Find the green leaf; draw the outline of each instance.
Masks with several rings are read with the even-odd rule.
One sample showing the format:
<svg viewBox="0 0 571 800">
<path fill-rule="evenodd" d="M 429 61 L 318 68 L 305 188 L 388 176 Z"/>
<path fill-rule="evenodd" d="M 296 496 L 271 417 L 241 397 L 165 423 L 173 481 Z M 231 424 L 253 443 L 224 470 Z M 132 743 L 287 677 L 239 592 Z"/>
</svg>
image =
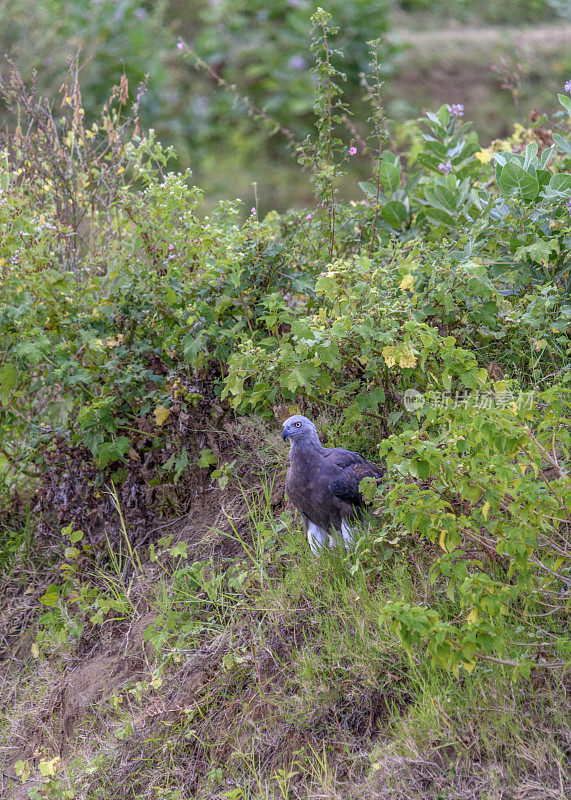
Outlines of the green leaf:
<svg viewBox="0 0 571 800">
<path fill-rule="evenodd" d="M 124 437 L 119 437 L 123 445 L 120 449 L 125 451 L 122 454 L 115 444 L 117 443 L 109 442 L 102 442 L 97 446 L 96 455 L 97 466 L 101 469 L 103 469 L 111 463 L 120 459 L 123 454 L 129 450 L 129 441 Z M 124 444 L 126 441 L 126 450 L 124 450 Z"/>
<path fill-rule="evenodd" d="M 367 196 L 371 198 L 376 199 L 377 195 L 377 186 L 369 182 L 359 182 L 359 187 L 363 192 Z M 379 200 L 387 201 L 387 198 L 383 191 L 379 189 Z"/>
<path fill-rule="evenodd" d="M 217 463 L 217 457 L 211 449 L 202 449 L 200 452 L 200 457 L 197 463 L 200 468 L 206 468 Z"/>
<path fill-rule="evenodd" d="M 374 498 L 376 494 L 377 488 L 377 483 L 374 478 L 366 477 L 359 482 L 359 491 L 363 496 L 366 501 L 371 502 Z"/>
<path fill-rule="evenodd" d="M 448 212 L 443 209 L 435 207 L 429 206 L 424 209 L 427 216 L 430 220 L 439 224 L 442 223 L 449 226 L 453 226 L 456 221 Z"/>
<path fill-rule="evenodd" d="M 524 159 L 523 168 L 527 170 L 531 164 L 535 169 L 538 163 L 537 158 L 538 146 L 536 142 L 532 142 L 528 144 L 524 152 Z"/>
<path fill-rule="evenodd" d="M 450 122 L 450 113 L 447 106 L 443 104 L 438 111 L 438 120 L 441 126 L 446 127 Z"/>
<path fill-rule="evenodd" d="M 385 403 L 385 392 L 382 387 L 378 387 L 374 390 L 361 393 L 357 395 L 356 400 L 359 411 L 370 409 L 377 410 L 380 404 Z"/>
<path fill-rule="evenodd" d="M 27 781 L 31 773 L 31 769 L 30 765 L 28 761 L 19 760 L 14 764 L 14 769 L 16 773 L 20 778 L 23 785 Z"/>
<path fill-rule="evenodd" d="M 123 467 L 119 467 L 111 473 L 111 479 L 116 485 L 123 483 L 127 480 L 128 476 L 126 469 Z"/>
<path fill-rule="evenodd" d="M 434 186 L 425 188 L 425 198 L 434 206 L 448 212 L 456 212 L 458 207 L 459 199 L 456 193 L 447 186 L 443 184 L 435 184 Z"/>
<path fill-rule="evenodd" d="M 46 353 L 50 350 L 51 344 L 47 336 L 44 335 L 37 336 L 34 342 L 22 341 L 16 348 L 16 352 L 19 356 L 24 358 L 31 364 L 36 365 L 40 363 Z"/>
<path fill-rule="evenodd" d="M 509 161 L 502 169 L 499 179 L 499 185 L 502 193 L 506 195 L 517 193 L 521 199 L 528 202 L 534 200 L 537 196 L 539 192 L 539 183 L 537 179 L 531 175 L 518 164 L 513 161 Z"/>
<path fill-rule="evenodd" d="M 285 388 L 294 393 L 301 387 L 308 387 L 318 374 L 318 370 L 313 365 L 306 361 L 300 364 L 289 372 L 280 376 L 280 384 Z"/>
<path fill-rule="evenodd" d="M 528 246 L 520 248 L 516 251 L 516 258 L 522 258 L 524 254 L 528 254 L 533 261 L 540 264 L 543 261 L 548 262 L 553 252 L 558 253 L 559 249 L 559 244 L 556 239 L 546 240 L 539 239 Z"/>
<path fill-rule="evenodd" d="M 384 189 L 393 192 L 400 186 L 400 172 L 397 167 L 387 162 L 380 163 L 379 172 L 379 179 L 381 184 Z"/>
<path fill-rule="evenodd" d="M 174 558 L 180 558 L 187 559 L 188 557 L 187 551 L 188 547 L 188 543 L 184 541 L 179 541 L 176 545 L 169 549 L 170 555 Z"/>
<path fill-rule="evenodd" d="M 442 162 L 438 158 L 425 152 L 420 152 L 417 157 L 417 161 L 423 166 L 439 174 L 438 165 Z"/>
<path fill-rule="evenodd" d="M 559 151 L 571 156 L 571 141 L 567 138 L 558 133 L 553 133 L 553 139 L 559 150 Z"/>
<path fill-rule="evenodd" d="M 187 449 L 183 448 L 178 458 L 176 459 L 175 468 L 176 475 L 179 477 L 183 473 L 187 466 L 189 462 L 189 457 Z"/>
<path fill-rule="evenodd" d="M 115 439 L 115 447 L 117 452 L 119 456 L 124 456 L 129 452 L 130 446 L 130 442 L 128 438 L 124 436 L 120 436 Z"/>
<path fill-rule="evenodd" d="M 39 598 L 39 602 L 46 606 L 51 607 L 55 607 L 59 600 L 60 593 L 61 587 L 56 585 L 50 585 L 47 589 L 43 596 Z"/>
<path fill-rule="evenodd" d="M 202 351 L 204 340 L 204 334 L 202 330 L 196 335 L 189 334 L 182 339 L 183 350 L 184 358 L 192 364 L 196 361 L 198 354 Z"/>
<path fill-rule="evenodd" d="M 396 200 L 392 200 L 382 207 L 381 212 L 382 218 L 386 220 L 390 226 L 398 230 L 408 219 L 408 212 L 404 204 Z"/>
<path fill-rule="evenodd" d="M 0 399 L 7 399 L 10 393 L 17 383 L 18 371 L 16 367 L 11 364 L 6 364 L 0 371 Z"/>
<path fill-rule="evenodd" d="M 557 96 L 561 104 L 564 108 L 569 116 L 571 116 L 571 100 L 568 96 L 558 92 Z"/>
<path fill-rule="evenodd" d="M 562 173 L 560 173 L 552 176 L 548 184 L 549 188 L 560 192 L 567 193 L 571 191 L 571 175 Z"/>
<path fill-rule="evenodd" d="M 448 159 L 448 152 L 446 146 L 441 142 L 431 137 L 423 137 L 425 140 L 425 151 L 439 159 L 440 163 Z"/>
</svg>

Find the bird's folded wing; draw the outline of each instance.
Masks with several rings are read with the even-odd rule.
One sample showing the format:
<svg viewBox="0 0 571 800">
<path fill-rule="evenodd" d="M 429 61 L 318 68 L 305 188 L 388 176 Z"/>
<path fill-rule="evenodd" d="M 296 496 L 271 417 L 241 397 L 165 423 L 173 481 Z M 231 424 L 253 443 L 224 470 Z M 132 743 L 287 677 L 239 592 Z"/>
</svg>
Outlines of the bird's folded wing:
<svg viewBox="0 0 571 800">
<path fill-rule="evenodd" d="M 336 473 L 330 481 L 328 487 L 332 494 L 344 501 L 361 505 L 364 499 L 359 491 L 359 482 L 366 477 L 371 477 L 378 481 L 383 477 L 384 470 L 367 461 L 360 455 L 351 451 L 339 449 L 333 449 L 326 457 L 336 468 Z"/>
</svg>

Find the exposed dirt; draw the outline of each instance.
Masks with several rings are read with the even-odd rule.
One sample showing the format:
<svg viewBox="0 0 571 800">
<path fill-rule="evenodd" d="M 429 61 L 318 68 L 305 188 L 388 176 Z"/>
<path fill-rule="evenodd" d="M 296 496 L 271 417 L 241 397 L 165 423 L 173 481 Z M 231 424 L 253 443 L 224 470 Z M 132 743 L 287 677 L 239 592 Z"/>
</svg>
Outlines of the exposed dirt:
<svg viewBox="0 0 571 800">
<path fill-rule="evenodd" d="M 512 41 L 531 52 L 535 50 L 568 45 L 571 37 L 571 25 L 562 22 L 557 24 L 537 25 L 521 28 L 482 27 L 464 26 L 450 22 L 440 28 L 427 31 L 413 31 L 399 27 L 391 32 L 389 39 L 396 42 L 409 42 L 419 53 L 442 54 L 444 44 L 451 53 L 463 51 L 467 48 L 486 48 Z"/>
<path fill-rule="evenodd" d="M 29 685 L 25 701 L 19 702 L 19 686 L 26 678 L 32 640 L 21 636 L 43 610 L 38 600 L 58 576 L 46 565 L 42 575 L 30 576 L 31 586 L 24 590 L 21 581 L 8 582 L 3 588 L 4 605 L 0 618 L 0 645 L 0 710 L 14 707 L 19 710 L 10 727 L 9 739 L 0 750 L 0 797 L 27 798 L 28 789 L 14 780 L 14 763 L 21 759 L 36 763 L 43 752 L 56 753 L 64 759 L 77 755 L 73 750 L 77 734 L 89 728 L 94 740 L 109 727 L 109 720 L 100 714 L 98 707 L 104 702 L 108 713 L 109 701 L 115 691 L 149 676 L 148 646 L 142 637 L 156 615 L 148 602 L 153 585 L 159 577 L 158 568 L 148 561 L 147 545 L 163 536 L 172 534 L 171 545 L 183 540 L 188 546 L 188 564 L 212 557 L 219 563 L 228 564 L 245 552 L 233 533 L 237 531 L 244 540 L 249 538 L 245 498 L 260 485 L 259 470 L 266 463 L 272 476 L 284 451 L 277 437 L 275 452 L 271 448 L 272 435 L 264 425 L 254 420 L 243 420 L 239 426 L 229 423 L 220 430 L 207 429 L 197 446 L 209 446 L 225 461 L 237 454 L 241 489 L 235 483 L 222 490 L 209 479 L 209 470 L 196 470 L 187 476 L 185 503 L 187 510 L 182 516 L 160 521 L 150 506 L 145 521 L 146 545 L 140 548 L 140 532 L 134 529 L 132 547 L 139 547 L 143 563 L 141 572 L 132 575 L 131 600 L 135 607 L 131 624 L 112 624 L 100 627 L 88 625 L 75 646 L 73 658 L 66 653 L 60 663 L 51 663 L 35 669 L 36 697 L 30 696 Z M 209 643 L 203 650 L 196 652 L 166 684 L 164 696 L 156 698 L 155 705 L 137 716 L 141 731 L 146 731 L 154 716 L 161 720 L 166 708 L 174 716 L 209 684 L 227 648 L 223 639 Z M 283 475 L 275 476 L 271 502 L 275 509 L 284 504 Z M 54 483 L 54 497 L 58 496 L 59 488 Z"/>
</svg>

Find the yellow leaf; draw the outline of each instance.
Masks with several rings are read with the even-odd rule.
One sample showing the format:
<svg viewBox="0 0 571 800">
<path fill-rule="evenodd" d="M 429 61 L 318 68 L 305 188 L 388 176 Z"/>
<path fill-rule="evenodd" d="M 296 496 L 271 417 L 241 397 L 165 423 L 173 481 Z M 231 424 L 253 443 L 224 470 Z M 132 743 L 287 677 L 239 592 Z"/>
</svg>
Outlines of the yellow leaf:
<svg viewBox="0 0 571 800">
<path fill-rule="evenodd" d="M 108 337 L 105 341 L 104 343 L 106 347 L 115 347 L 122 343 L 123 339 L 123 334 L 119 334 L 115 337 Z"/>
<path fill-rule="evenodd" d="M 413 275 L 407 274 L 403 279 L 399 285 L 399 288 L 404 291 L 407 290 L 414 291 L 414 280 Z"/>
<path fill-rule="evenodd" d="M 170 415 L 170 411 L 160 404 L 154 411 L 155 420 L 158 426 L 162 426 Z"/>
<path fill-rule="evenodd" d="M 543 338 L 535 342 L 534 347 L 535 351 L 543 349 L 547 346 L 547 341 Z"/>
<path fill-rule="evenodd" d="M 485 520 L 487 520 L 490 508 L 490 503 L 486 502 L 482 508 L 482 516 L 483 516 Z"/>
<path fill-rule="evenodd" d="M 476 660 L 462 664 L 463 668 L 470 674 L 471 674 L 475 667 L 477 662 Z"/>
<path fill-rule="evenodd" d="M 395 365 L 396 361 L 395 356 L 395 350 L 394 346 L 387 346 L 383 348 L 382 353 L 385 362 L 389 368 Z"/>
<path fill-rule="evenodd" d="M 439 544 L 444 551 L 446 551 L 445 541 L 447 530 L 443 529 L 440 534 L 439 540 Z"/>
<path fill-rule="evenodd" d="M 479 616 L 479 612 L 477 608 L 474 608 L 470 613 L 468 616 L 467 621 L 470 623 L 476 622 Z"/>
<path fill-rule="evenodd" d="M 404 350 L 399 356 L 398 361 L 401 368 L 412 368 L 417 364 L 417 360 L 413 353 L 409 350 Z"/>
<path fill-rule="evenodd" d="M 479 160 L 483 164 L 488 163 L 492 158 L 492 152 L 490 148 L 486 149 L 483 149 L 477 153 L 475 153 L 475 158 Z"/>
<path fill-rule="evenodd" d="M 121 175 L 125 170 L 125 168 L 123 167 L 119 167 L 117 171 L 117 175 Z"/>
<path fill-rule="evenodd" d="M 59 769 L 61 762 L 61 758 L 57 757 L 50 760 L 42 759 L 39 763 L 39 769 L 41 773 L 44 777 L 53 777 Z"/>
<path fill-rule="evenodd" d="M 35 642 L 34 642 L 31 647 L 31 652 L 34 658 L 38 658 L 39 656 L 39 645 Z"/>
</svg>

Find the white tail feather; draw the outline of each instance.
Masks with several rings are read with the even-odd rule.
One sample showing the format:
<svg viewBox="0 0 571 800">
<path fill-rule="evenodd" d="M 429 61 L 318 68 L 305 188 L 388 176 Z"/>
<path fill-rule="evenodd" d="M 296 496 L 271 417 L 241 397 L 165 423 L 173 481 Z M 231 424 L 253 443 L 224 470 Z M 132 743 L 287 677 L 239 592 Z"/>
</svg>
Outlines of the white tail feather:
<svg viewBox="0 0 571 800">
<path fill-rule="evenodd" d="M 309 521 L 307 532 L 309 545 L 314 555 L 318 555 L 320 551 L 325 545 L 327 543 L 328 537 L 326 531 Z"/>
<path fill-rule="evenodd" d="M 353 529 L 346 520 L 342 520 L 341 528 L 341 532 L 346 548 L 351 548 L 354 544 L 354 536 Z"/>
</svg>

